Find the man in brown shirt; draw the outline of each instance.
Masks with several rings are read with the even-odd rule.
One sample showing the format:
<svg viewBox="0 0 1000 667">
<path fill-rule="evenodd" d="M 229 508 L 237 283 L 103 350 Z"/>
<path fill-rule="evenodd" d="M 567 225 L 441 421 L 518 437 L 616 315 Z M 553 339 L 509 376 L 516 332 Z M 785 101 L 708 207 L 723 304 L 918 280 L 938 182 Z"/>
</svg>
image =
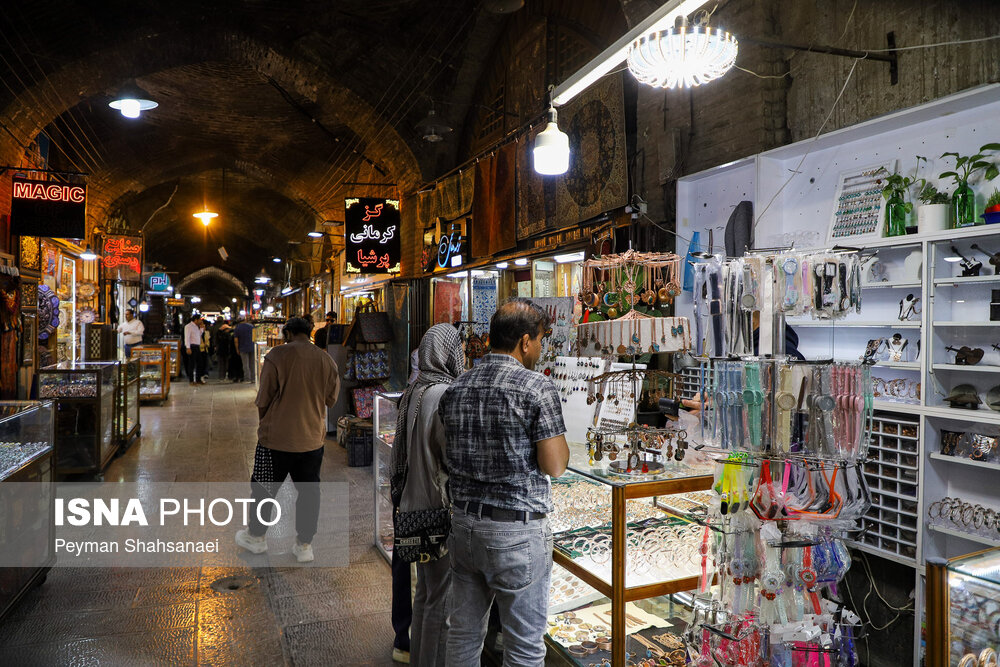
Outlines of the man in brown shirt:
<svg viewBox="0 0 1000 667">
<path fill-rule="evenodd" d="M 272 349 L 266 356 L 262 365 L 256 402 L 259 413 L 258 439 L 251 482 L 252 494 L 256 503 L 275 496 L 286 477 L 290 475 L 297 491 L 296 508 L 297 543 L 292 550 L 299 562 L 313 561 L 311 541 L 316 532 L 320 502 L 319 471 L 322 462 L 326 432 L 326 408 L 336 403 L 340 387 L 339 370 L 329 354 L 310 343 L 311 325 L 303 318 L 290 318 L 283 330 L 287 342 Z M 236 543 L 254 554 L 268 550 L 265 535 L 267 528 L 258 518 L 255 506 L 249 513 L 249 527 L 236 533 Z M 263 522 L 272 522 L 273 505 L 269 503 L 260 508 Z"/>
</svg>

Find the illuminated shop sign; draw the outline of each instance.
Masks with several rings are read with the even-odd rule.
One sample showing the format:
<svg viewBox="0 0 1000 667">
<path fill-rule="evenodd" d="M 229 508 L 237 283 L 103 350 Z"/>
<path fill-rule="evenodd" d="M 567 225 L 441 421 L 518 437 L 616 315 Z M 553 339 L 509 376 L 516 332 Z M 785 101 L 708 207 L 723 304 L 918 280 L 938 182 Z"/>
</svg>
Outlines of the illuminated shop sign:
<svg viewBox="0 0 1000 667">
<path fill-rule="evenodd" d="M 14 176 L 12 180 L 11 225 L 11 233 L 20 236 L 33 236 L 77 239 L 86 237 L 86 186 L 35 180 Z"/>
<path fill-rule="evenodd" d="M 148 287 L 151 292 L 170 292 L 171 290 L 169 275 L 163 272 L 158 272 L 149 275 L 148 280 Z"/>
<path fill-rule="evenodd" d="M 115 280 L 140 280 L 142 268 L 143 250 L 142 238 L 131 236 L 107 236 L 104 240 L 102 250 L 102 261 L 104 268 L 105 278 Z"/>
<path fill-rule="evenodd" d="M 346 271 L 350 273 L 394 273 L 399 271 L 401 255 L 399 202 L 395 200 L 375 198 L 350 198 L 345 200 Z"/>
<path fill-rule="evenodd" d="M 465 238 L 460 231 L 454 231 L 450 234 L 441 236 L 438 243 L 437 260 L 437 264 L 438 268 L 453 268 L 463 265 L 463 255 L 465 247 Z"/>
</svg>

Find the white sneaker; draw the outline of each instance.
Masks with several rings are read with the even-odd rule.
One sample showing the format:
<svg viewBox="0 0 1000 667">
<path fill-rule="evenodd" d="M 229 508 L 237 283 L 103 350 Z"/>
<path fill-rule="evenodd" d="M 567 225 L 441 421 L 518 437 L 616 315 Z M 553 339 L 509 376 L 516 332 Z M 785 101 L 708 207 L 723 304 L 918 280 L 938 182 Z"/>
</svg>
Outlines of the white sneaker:
<svg viewBox="0 0 1000 667">
<path fill-rule="evenodd" d="M 301 563 L 312 562 L 314 558 L 313 552 L 310 544 L 302 544 L 297 541 L 293 547 L 292 552 L 296 557 L 297 561 Z"/>
<path fill-rule="evenodd" d="M 404 651 L 397 648 L 393 648 L 392 658 L 394 662 L 406 664 L 410 664 L 410 655 L 409 651 Z"/>
<path fill-rule="evenodd" d="M 247 529 L 242 529 L 236 533 L 235 540 L 237 545 L 255 554 L 260 554 L 266 552 L 268 548 L 265 536 L 256 537 L 251 535 Z"/>
</svg>

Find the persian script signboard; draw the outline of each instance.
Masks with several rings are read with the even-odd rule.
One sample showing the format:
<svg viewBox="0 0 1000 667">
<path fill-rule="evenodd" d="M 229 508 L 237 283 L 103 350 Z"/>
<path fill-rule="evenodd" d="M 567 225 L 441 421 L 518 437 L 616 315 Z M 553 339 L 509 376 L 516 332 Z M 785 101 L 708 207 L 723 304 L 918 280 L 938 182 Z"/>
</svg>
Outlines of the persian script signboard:
<svg viewBox="0 0 1000 667">
<path fill-rule="evenodd" d="M 104 269 L 104 277 L 109 280 L 130 281 L 140 282 L 141 278 L 143 257 L 143 241 L 141 237 L 135 236 L 123 236 L 116 235 L 104 237 L 102 252 L 102 261 Z"/>
<path fill-rule="evenodd" d="M 346 268 L 348 273 L 374 274 L 399 272 L 401 256 L 399 200 L 375 198 L 348 198 L 345 202 Z"/>
</svg>

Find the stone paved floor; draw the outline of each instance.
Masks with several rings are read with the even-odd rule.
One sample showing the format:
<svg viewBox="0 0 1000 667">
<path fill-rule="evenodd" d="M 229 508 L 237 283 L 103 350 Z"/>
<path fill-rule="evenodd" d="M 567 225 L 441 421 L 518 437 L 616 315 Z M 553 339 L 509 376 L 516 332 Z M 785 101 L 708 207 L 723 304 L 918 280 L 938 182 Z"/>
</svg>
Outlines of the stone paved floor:
<svg viewBox="0 0 1000 667">
<path fill-rule="evenodd" d="M 347 468 L 345 450 L 328 440 L 321 478 L 325 481 L 350 483 L 350 566 L 345 568 L 301 569 L 296 568 L 86 569 L 53 568 L 43 586 L 34 590 L 0 626 L 0 665 L 267 665 L 391 665 L 392 635 L 390 621 L 390 568 L 372 544 L 373 520 L 371 468 Z M 253 386 L 215 383 L 194 387 L 183 381 L 174 384 L 165 406 L 141 406 L 142 436 L 122 457 L 113 460 L 104 477 L 110 481 L 248 481 L 253 457 L 257 421 Z M 253 576 L 255 585 L 234 592 L 216 593 L 209 585 L 218 578 L 233 575 Z"/>
</svg>

